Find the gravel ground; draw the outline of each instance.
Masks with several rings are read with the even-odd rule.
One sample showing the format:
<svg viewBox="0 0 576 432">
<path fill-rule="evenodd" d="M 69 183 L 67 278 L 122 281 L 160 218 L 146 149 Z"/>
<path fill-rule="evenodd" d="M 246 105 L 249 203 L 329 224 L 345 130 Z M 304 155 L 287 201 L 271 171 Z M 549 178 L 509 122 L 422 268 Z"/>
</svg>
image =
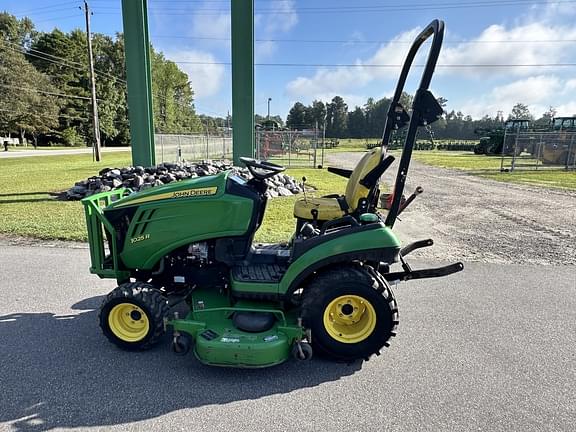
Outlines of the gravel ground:
<svg viewBox="0 0 576 432">
<path fill-rule="evenodd" d="M 576 264 L 576 193 L 571 192 L 503 183 L 470 175 L 461 171 L 438 168 L 413 161 L 408 175 L 406 195 L 410 194 L 420 184 L 425 190 L 401 217 L 395 228 L 404 242 L 431 237 L 435 240 L 435 247 L 414 252 L 420 257 L 448 261 L 456 260 L 512 264 Z M 336 153 L 329 155 L 327 165 L 353 168 L 363 153 Z M 385 175 L 384 181 L 392 185 L 398 163 L 398 159 Z"/>
</svg>

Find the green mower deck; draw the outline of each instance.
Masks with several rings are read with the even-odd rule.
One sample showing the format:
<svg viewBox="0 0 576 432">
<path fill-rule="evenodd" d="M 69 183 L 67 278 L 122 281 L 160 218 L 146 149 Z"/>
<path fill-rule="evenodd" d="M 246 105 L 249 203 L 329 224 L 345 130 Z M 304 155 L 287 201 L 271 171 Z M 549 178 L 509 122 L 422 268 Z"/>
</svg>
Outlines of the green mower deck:
<svg viewBox="0 0 576 432">
<path fill-rule="evenodd" d="M 167 320 L 167 325 L 173 328 L 175 340 L 187 336 L 195 341 L 194 354 L 201 362 L 209 365 L 254 368 L 272 366 L 283 362 L 290 357 L 290 353 L 294 342 L 303 339 L 305 335 L 302 326 L 298 324 L 297 314 L 284 312 L 273 303 L 240 301 L 231 307 L 229 301 L 226 297 L 210 289 L 201 289 L 194 292 L 190 299 L 190 311 L 184 319 L 177 319 Z M 269 313 L 275 316 L 275 322 L 269 330 L 255 333 L 240 330 L 234 326 L 231 318 L 233 314 L 238 312 L 257 313 Z"/>
</svg>

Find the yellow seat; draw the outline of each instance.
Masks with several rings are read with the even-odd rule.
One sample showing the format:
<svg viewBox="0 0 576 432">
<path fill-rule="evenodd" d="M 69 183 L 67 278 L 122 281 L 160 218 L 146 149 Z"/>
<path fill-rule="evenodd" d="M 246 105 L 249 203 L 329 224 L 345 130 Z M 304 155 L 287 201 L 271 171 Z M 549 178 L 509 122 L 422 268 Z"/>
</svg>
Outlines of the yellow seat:
<svg viewBox="0 0 576 432">
<path fill-rule="evenodd" d="M 321 198 L 313 198 L 301 199 L 295 202 L 294 213 L 295 217 L 303 219 L 312 220 L 312 210 L 318 210 L 318 220 L 330 220 L 342 217 L 345 213 L 341 208 L 337 198 L 331 198 L 323 197 Z"/>
<path fill-rule="evenodd" d="M 318 210 L 318 220 L 323 221 L 340 218 L 346 214 L 352 213 L 356 210 L 361 199 L 367 199 L 370 192 L 370 188 L 360 183 L 365 176 L 378 166 L 382 159 L 381 147 L 378 147 L 366 153 L 358 163 L 349 178 L 344 196 L 339 197 L 305 198 L 301 198 L 295 202 L 294 211 L 294 216 L 300 219 L 313 220 L 312 210 Z"/>
</svg>

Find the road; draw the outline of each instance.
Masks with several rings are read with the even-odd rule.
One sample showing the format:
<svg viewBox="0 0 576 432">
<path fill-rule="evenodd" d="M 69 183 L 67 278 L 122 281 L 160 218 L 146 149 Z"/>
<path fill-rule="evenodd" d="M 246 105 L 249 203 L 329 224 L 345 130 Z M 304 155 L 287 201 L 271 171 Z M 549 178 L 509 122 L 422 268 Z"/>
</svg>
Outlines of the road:
<svg viewBox="0 0 576 432">
<path fill-rule="evenodd" d="M 19 150 L 6 152 L 2 151 L 0 153 L 0 158 L 18 158 L 23 157 L 46 156 L 68 155 L 81 154 L 92 154 L 92 148 L 69 148 L 71 149 L 53 150 Z M 106 148 L 102 148 L 102 153 L 115 152 L 124 152 L 132 150 L 128 147 L 108 147 Z"/>
<path fill-rule="evenodd" d="M 396 289 L 400 312 L 400 329 L 390 348 L 369 361 L 352 365 L 336 364 L 317 359 L 307 363 L 290 362 L 265 370 L 243 370 L 212 368 L 200 365 L 192 356 L 176 357 L 168 350 L 168 339 L 155 349 L 141 353 L 127 353 L 115 348 L 102 336 L 97 325 L 97 306 L 114 284 L 88 274 L 88 249 L 46 246 L 40 244 L 33 246 L 1 244 L 0 251 L 2 286 L 0 308 L 0 431 L 92 430 L 214 431 L 474 431 L 575 431 L 576 421 L 576 266 L 505 265 L 489 263 L 468 263 L 464 272 L 442 279 L 410 282 Z"/>
<path fill-rule="evenodd" d="M 436 246 L 418 252 L 418 256 L 429 259 L 476 261 L 480 262 L 547 265 L 562 264 L 576 264 L 576 192 L 556 190 L 498 182 L 465 173 L 461 171 L 438 168 L 412 161 L 407 180 L 406 196 L 421 184 L 425 190 L 401 217 L 396 227 L 405 241 L 433 237 Z M 363 153 L 333 153 L 328 156 L 328 165 L 353 168 Z M 384 182 L 390 185 L 394 183 L 398 161 L 396 161 L 384 176 Z"/>
</svg>

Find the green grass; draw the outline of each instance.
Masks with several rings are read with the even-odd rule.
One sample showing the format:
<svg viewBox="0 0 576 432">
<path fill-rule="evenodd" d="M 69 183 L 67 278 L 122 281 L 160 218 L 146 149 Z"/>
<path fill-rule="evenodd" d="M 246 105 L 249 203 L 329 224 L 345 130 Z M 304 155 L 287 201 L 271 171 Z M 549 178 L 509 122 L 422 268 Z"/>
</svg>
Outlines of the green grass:
<svg viewBox="0 0 576 432">
<path fill-rule="evenodd" d="M 440 167 L 467 171 L 473 174 L 499 181 L 513 183 L 552 188 L 576 190 L 576 171 L 567 171 L 561 168 L 555 169 L 546 168 L 535 170 L 524 170 L 518 169 L 513 172 L 500 172 L 501 160 L 499 156 L 474 155 L 473 153 L 469 152 L 425 151 L 419 151 L 413 153 L 415 159 L 427 164 Z"/>
<path fill-rule="evenodd" d="M 104 156 L 104 162 L 100 164 L 92 162 L 91 154 L 0 159 L 0 233 L 44 239 L 56 239 L 78 241 L 87 241 L 84 215 L 81 202 L 56 201 L 55 195 L 71 187 L 75 182 L 97 174 L 103 167 L 117 167 L 128 166 L 131 162 L 129 153 L 109 153 Z M 302 196 L 301 194 L 291 197 L 280 197 L 270 200 L 264 222 L 256 237 L 257 241 L 268 242 L 287 240 L 291 235 L 295 226 L 293 211 L 294 201 Z M 321 170 L 307 169 L 293 169 L 286 172 L 300 181 L 303 175 L 308 179 L 307 184 L 316 188 L 315 196 L 343 191 L 346 183 L 345 179 Z"/>
<path fill-rule="evenodd" d="M 86 240 L 86 231 L 82 206 L 79 202 L 57 201 L 53 195 L 72 187 L 75 182 L 96 174 L 105 167 L 130 165 L 130 153 L 110 153 L 103 156 L 104 162 L 100 164 L 93 162 L 91 154 L 0 159 L 0 233 L 27 236 L 45 239 Z"/>
</svg>

